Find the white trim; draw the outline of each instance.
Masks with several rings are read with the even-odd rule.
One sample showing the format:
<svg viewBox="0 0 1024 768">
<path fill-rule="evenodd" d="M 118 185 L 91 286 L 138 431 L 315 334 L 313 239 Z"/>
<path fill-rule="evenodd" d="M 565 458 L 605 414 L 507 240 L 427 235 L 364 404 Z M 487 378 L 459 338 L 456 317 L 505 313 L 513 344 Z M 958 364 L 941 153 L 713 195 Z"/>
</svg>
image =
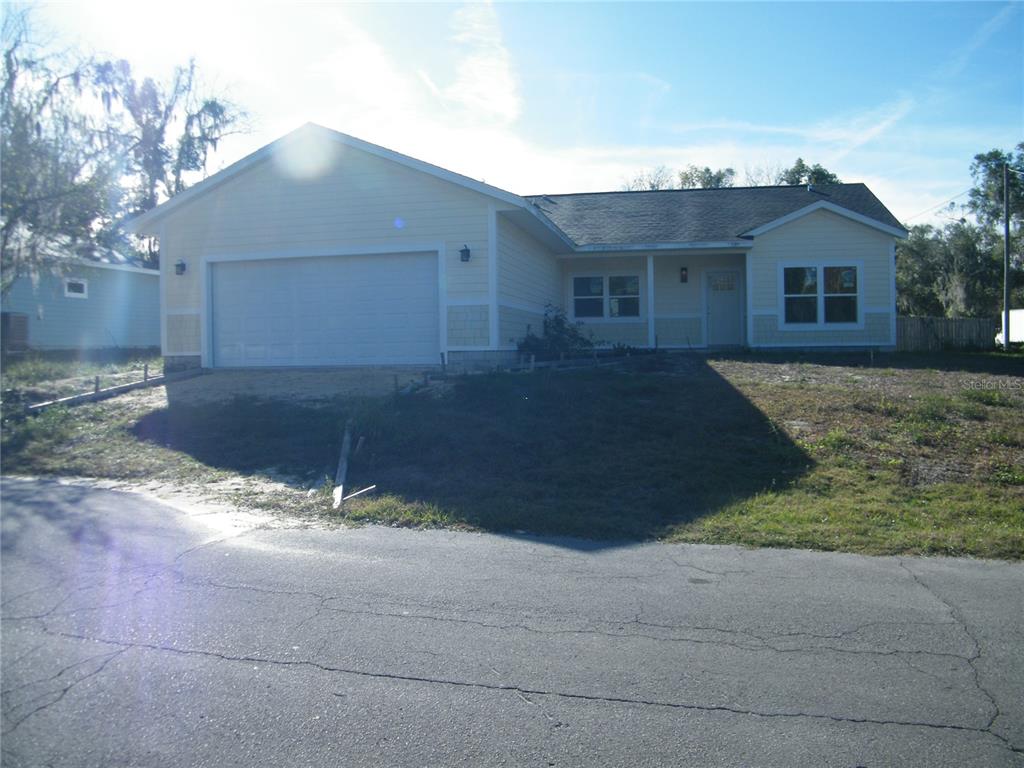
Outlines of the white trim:
<svg viewBox="0 0 1024 768">
<path fill-rule="evenodd" d="M 888 225 L 830 202 L 822 200 L 809 205 L 743 233 L 743 236 L 756 237 L 819 210 L 825 210 L 847 218 L 851 220 L 894 236 L 902 238 L 906 238 L 909 234 L 906 230 Z"/>
<path fill-rule="evenodd" d="M 204 254 L 200 259 L 201 284 L 200 288 L 201 368 L 211 368 L 216 365 L 212 347 L 213 337 L 211 326 L 213 315 L 211 283 L 213 265 L 217 263 L 274 260 L 294 258 L 318 258 L 386 254 L 436 253 L 438 280 L 438 316 L 439 350 L 442 355 L 447 354 L 447 314 L 446 247 L 444 242 L 429 243 L 350 246 L 320 246 L 313 248 L 300 248 L 269 252 L 218 254 Z M 168 313 L 161 312 L 163 318 Z"/>
<path fill-rule="evenodd" d="M 545 313 L 546 307 L 538 304 L 531 304 L 524 302 L 520 302 L 505 300 L 499 300 L 499 308 L 503 307 L 542 315 Z"/>
<path fill-rule="evenodd" d="M 155 277 L 159 275 L 160 270 L 156 269 L 138 267 L 130 265 L 113 264 L 97 262 L 82 258 L 72 259 L 73 264 L 86 267 L 111 270 L 148 275 Z"/>
<path fill-rule="evenodd" d="M 165 309 L 167 305 L 167 291 L 166 278 L 170 260 L 168 255 L 165 234 L 165 227 L 160 225 L 157 236 L 159 242 L 160 264 L 158 289 L 160 309 L 160 335 L 161 355 L 165 357 L 168 353 L 167 318 L 167 313 Z"/>
<path fill-rule="evenodd" d="M 447 303 L 449 307 L 456 306 L 463 306 L 485 307 L 489 306 L 489 302 L 487 298 L 478 299 L 469 299 L 464 298 L 460 299 L 448 299 Z"/>
<path fill-rule="evenodd" d="M 448 310 L 446 264 L 446 246 L 443 241 L 436 244 L 437 258 L 438 299 L 439 345 L 439 351 L 444 363 L 447 363 L 448 343 Z"/>
<path fill-rule="evenodd" d="M 83 299 L 88 299 L 89 295 L 88 285 L 89 283 L 88 279 L 70 276 L 63 277 L 63 292 L 65 298 Z M 69 292 L 68 287 L 70 283 L 80 283 L 84 289 L 81 293 Z"/>
<path fill-rule="evenodd" d="M 314 132 L 341 144 L 501 201 L 528 212 L 569 248 L 576 247 L 571 239 L 533 205 L 523 198 L 507 191 L 386 148 L 313 123 L 308 123 L 276 140 L 148 211 L 126 222 L 123 227 L 130 233 L 139 234 L 153 223 L 171 212 L 220 186 L 268 158 L 285 144 L 295 141 L 300 134 Z"/>
<path fill-rule="evenodd" d="M 890 323 L 890 336 L 892 345 L 897 345 L 897 326 L 898 304 L 897 283 L 896 278 L 897 274 L 896 261 L 896 241 L 894 240 L 890 245 L 891 290 L 890 303 L 891 320 Z"/>
<path fill-rule="evenodd" d="M 752 270 L 753 270 L 751 258 L 754 252 L 749 252 L 745 254 L 744 263 L 744 275 L 745 297 L 744 304 L 746 312 L 745 324 L 746 332 L 744 343 L 749 346 L 753 338 L 753 328 L 754 324 L 753 317 L 754 313 L 753 306 L 753 291 L 749 289 L 752 282 Z"/>
<path fill-rule="evenodd" d="M 851 331 L 864 329 L 864 278 L 865 272 L 863 259 L 829 258 L 781 260 L 777 264 L 777 302 L 778 330 L 782 332 L 805 331 Z M 824 314 L 825 294 L 825 285 L 824 268 L 829 267 L 843 267 L 852 265 L 857 271 L 857 321 L 853 323 L 826 323 Z M 813 267 L 818 270 L 817 278 L 816 307 L 818 319 L 816 323 L 785 323 L 785 298 L 784 269 L 789 268 L 806 268 Z"/>
<path fill-rule="evenodd" d="M 495 349 L 485 344 L 477 346 L 449 346 L 447 349 L 448 352 L 481 352 L 496 351 Z"/>
<path fill-rule="evenodd" d="M 753 242 L 746 240 L 732 240 L 728 241 L 692 242 L 662 243 L 632 244 L 595 244 L 576 247 L 573 252 L 555 255 L 559 259 L 566 259 L 581 258 L 597 255 L 609 255 L 613 256 L 619 253 L 642 251 L 655 251 L 724 250 L 748 249 L 753 247 Z"/>
<path fill-rule="evenodd" d="M 496 348 L 499 342 L 498 304 L 498 271 L 497 214 L 496 207 L 493 203 L 488 205 L 488 303 L 489 347 Z"/>
<path fill-rule="evenodd" d="M 272 251 L 261 251 L 238 253 L 205 254 L 202 259 L 208 262 L 275 260 L 294 258 L 309 258 L 341 256 L 399 254 L 422 253 L 433 253 L 444 249 L 444 244 L 436 242 L 420 242 L 412 243 L 393 242 L 357 246 L 345 245 L 333 245 L 297 248 Z"/>
<path fill-rule="evenodd" d="M 654 303 L 654 294 L 655 282 L 653 254 L 648 254 L 646 261 L 647 304 L 647 337 L 648 347 L 652 348 L 656 346 L 656 339 Z"/>
<path fill-rule="evenodd" d="M 588 323 L 645 323 L 644 307 L 649 315 L 653 307 L 645 301 L 642 286 L 642 270 L 639 266 L 635 272 L 619 270 L 611 271 L 597 271 L 593 270 L 568 274 L 568 288 L 569 310 L 566 315 L 570 320 Z M 609 279 L 614 277 L 637 278 L 638 282 L 638 296 L 639 312 L 638 316 L 613 317 L 609 316 L 610 304 Z M 600 317 L 576 317 L 575 308 L 574 279 L 583 277 L 590 278 L 599 277 L 603 279 L 602 310 L 604 314 Z M 599 297 L 585 297 L 581 296 L 580 299 L 595 298 Z"/>
<path fill-rule="evenodd" d="M 799 348 L 822 347 L 826 348 L 839 347 L 878 348 L 891 348 L 893 345 L 886 341 L 822 341 L 818 342 L 781 342 L 766 344 L 754 344 L 748 345 L 752 348 L 762 349 L 785 348 Z"/>
</svg>

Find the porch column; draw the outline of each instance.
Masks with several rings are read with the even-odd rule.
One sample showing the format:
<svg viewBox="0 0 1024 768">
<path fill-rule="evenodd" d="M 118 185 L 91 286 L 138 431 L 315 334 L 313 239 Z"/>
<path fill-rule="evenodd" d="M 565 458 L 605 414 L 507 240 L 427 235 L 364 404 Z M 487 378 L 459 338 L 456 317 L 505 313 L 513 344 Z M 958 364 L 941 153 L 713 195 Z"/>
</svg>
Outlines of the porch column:
<svg viewBox="0 0 1024 768">
<path fill-rule="evenodd" d="M 653 254 L 647 254 L 647 261 L 646 273 L 647 281 L 647 335 L 648 337 L 647 344 L 649 348 L 654 348 L 656 340 L 655 329 L 655 308 L 654 285 L 655 281 L 654 272 L 654 258 Z"/>
</svg>

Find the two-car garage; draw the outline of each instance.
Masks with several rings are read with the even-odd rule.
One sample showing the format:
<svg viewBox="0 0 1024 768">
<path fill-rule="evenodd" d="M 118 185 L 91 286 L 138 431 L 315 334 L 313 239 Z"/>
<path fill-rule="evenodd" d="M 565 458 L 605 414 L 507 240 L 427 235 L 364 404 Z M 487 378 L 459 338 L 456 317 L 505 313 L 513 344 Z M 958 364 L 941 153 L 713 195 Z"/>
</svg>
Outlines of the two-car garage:
<svg viewBox="0 0 1024 768">
<path fill-rule="evenodd" d="M 401 253 L 211 261 L 209 267 L 210 367 L 313 366 L 399 364 L 438 364 L 440 351 L 438 258 L 436 252 Z"/>
</svg>

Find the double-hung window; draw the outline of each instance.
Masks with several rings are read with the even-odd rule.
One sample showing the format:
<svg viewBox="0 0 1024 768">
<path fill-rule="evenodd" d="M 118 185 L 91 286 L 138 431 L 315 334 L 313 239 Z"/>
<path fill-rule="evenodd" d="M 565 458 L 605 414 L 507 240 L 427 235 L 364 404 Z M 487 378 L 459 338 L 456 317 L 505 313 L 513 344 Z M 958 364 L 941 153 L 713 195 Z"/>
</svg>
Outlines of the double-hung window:
<svg viewBox="0 0 1024 768">
<path fill-rule="evenodd" d="M 640 316 L 640 275 L 615 275 L 613 276 L 584 276 L 574 277 L 572 283 L 573 297 L 573 314 L 576 319 L 623 318 L 636 318 Z"/>
<path fill-rule="evenodd" d="M 823 326 L 841 324 L 856 324 L 858 320 L 858 267 L 854 265 L 819 265 L 786 266 L 783 270 L 783 299 L 784 323 L 788 326 Z"/>
</svg>

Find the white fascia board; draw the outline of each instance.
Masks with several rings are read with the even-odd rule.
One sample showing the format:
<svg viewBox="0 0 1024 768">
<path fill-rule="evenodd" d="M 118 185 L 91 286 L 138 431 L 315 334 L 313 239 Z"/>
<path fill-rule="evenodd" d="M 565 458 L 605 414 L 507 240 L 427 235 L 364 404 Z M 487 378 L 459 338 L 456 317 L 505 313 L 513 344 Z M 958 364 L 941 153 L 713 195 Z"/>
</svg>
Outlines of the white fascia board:
<svg viewBox="0 0 1024 768">
<path fill-rule="evenodd" d="M 596 244 L 576 247 L 572 252 L 558 255 L 561 259 L 576 258 L 594 255 L 607 255 L 612 256 L 623 253 L 659 251 L 716 250 L 726 250 L 749 249 L 753 247 L 753 242 L 748 240 L 732 240 L 726 241 L 631 244 Z"/>
<path fill-rule="evenodd" d="M 874 219 L 855 212 L 827 201 L 819 201 L 743 233 L 744 237 L 756 237 L 819 210 L 825 210 L 899 238 L 905 238 L 909 235 L 906 230 L 888 225 Z"/>
<path fill-rule="evenodd" d="M 529 212 L 571 248 L 575 245 L 565 234 L 530 203 L 520 196 L 426 162 L 319 125 L 309 123 L 280 138 L 166 201 L 157 207 L 126 222 L 124 226 L 127 231 L 136 234 L 155 234 L 152 224 L 158 219 L 242 173 L 270 156 L 279 146 L 292 140 L 302 131 L 316 131 L 333 141 L 501 201 Z"/>
<path fill-rule="evenodd" d="M 161 272 L 157 269 L 143 268 L 130 265 L 114 264 L 105 263 L 92 261 L 87 259 L 75 259 L 73 263 L 78 266 L 119 271 L 142 274 L 158 277 Z"/>
</svg>

